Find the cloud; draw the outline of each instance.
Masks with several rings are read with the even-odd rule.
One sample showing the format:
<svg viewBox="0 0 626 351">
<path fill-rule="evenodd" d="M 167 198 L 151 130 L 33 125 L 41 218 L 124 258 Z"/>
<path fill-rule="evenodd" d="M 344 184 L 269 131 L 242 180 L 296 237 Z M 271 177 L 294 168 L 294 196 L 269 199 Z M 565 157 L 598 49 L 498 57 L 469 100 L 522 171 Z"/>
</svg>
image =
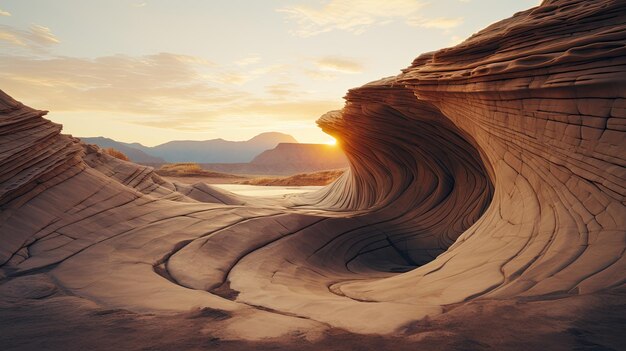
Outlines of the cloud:
<svg viewBox="0 0 626 351">
<path fill-rule="evenodd" d="M 19 36 L 9 31 L 3 30 L 3 29 L 0 25 L 0 42 L 8 43 L 9 44 L 19 46 L 24 46 L 24 48 L 27 44 L 23 41 L 21 40 Z"/>
<path fill-rule="evenodd" d="M 325 72 L 321 71 L 318 69 L 304 69 L 304 74 L 310 78 L 317 81 L 331 81 L 335 80 L 339 77 L 336 73 L 330 72 Z"/>
<path fill-rule="evenodd" d="M 28 98 L 23 102 L 36 108 L 51 110 L 53 114 L 79 114 L 92 123 L 106 123 L 110 120 L 138 125 L 183 131 L 211 130 L 220 127 L 221 121 L 236 118 L 261 118 L 273 121 L 300 121 L 309 123 L 327 110 L 339 108 L 341 104 L 336 101 L 317 100 L 305 95 L 296 99 L 288 92 L 297 91 L 296 86 L 285 84 L 270 85 L 266 89 L 268 96 L 255 95 L 235 86 L 218 83 L 218 79 L 237 81 L 237 74 L 246 76 L 246 72 L 222 72 L 229 67 L 220 67 L 197 57 L 166 53 L 138 57 L 119 55 L 89 59 L 66 57 L 39 58 L 33 57 L 0 55 L 0 86 L 9 94 L 19 99 Z M 276 67 L 268 66 L 257 73 L 272 72 Z"/>
<path fill-rule="evenodd" d="M 352 59 L 333 56 L 329 56 L 327 57 L 323 57 L 316 60 L 315 63 L 318 68 L 323 71 L 330 71 L 335 72 L 352 74 L 357 73 L 361 73 L 363 70 L 363 64 L 356 60 Z"/>
<path fill-rule="evenodd" d="M 5 11 L 1 9 L 0 10 L 0 16 L 11 16 L 11 13 L 7 12 L 9 11 Z"/>
<path fill-rule="evenodd" d="M 300 91 L 299 87 L 295 84 L 291 83 L 281 83 L 277 84 L 266 86 L 265 90 L 271 95 L 277 97 L 283 97 L 299 95 Z"/>
<path fill-rule="evenodd" d="M 426 28 L 447 29 L 451 29 L 457 27 L 463 23 L 464 19 L 460 17 L 456 18 L 450 18 L 442 17 L 427 19 L 417 17 L 407 21 L 408 25 Z"/>
<path fill-rule="evenodd" d="M 305 121 L 312 124 L 315 120 L 328 111 L 341 108 L 344 102 L 339 99 L 331 99 L 327 100 L 319 99 L 304 100 L 290 99 L 285 99 L 271 100 L 260 98 L 251 97 L 247 100 L 243 100 L 231 109 L 220 111 L 215 116 L 220 120 L 227 120 L 240 119 L 245 124 L 255 120 L 261 123 L 265 123 L 271 121 Z"/>
<path fill-rule="evenodd" d="M 217 66 L 217 64 L 213 62 L 203 58 L 195 56 L 189 55 L 178 54 L 168 53 L 162 53 L 158 55 L 166 55 L 172 59 L 173 59 L 179 62 L 200 65 L 209 66 L 213 66 L 213 67 Z"/>
<path fill-rule="evenodd" d="M 46 48 L 60 42 L 58 38 L 53 34 L 49 28 L 38 25 L 33 25 L 27 30 L 17 29 L 13 27 L 5 25 L 0 25 L 0 45 L 19 51 L 24 49 L 39 52 L 45 51 Z"/>
<path fill-rule="evenodd" d="M 197 108 L 209 108 L 212 103 L 223 103 L 241 98 L 241 94 L 208 85 L 195 68 L 200 61 L 188 56 L 164 53 L 154 55 L 135 57 L 121 55 L 101 57 L 94 59 L 86 59 L 66 57 L 56 57 L 47 59 L 19 56 L 0 56 L 0 81 L 3 86 L 16 94 L 36 99 L 38 104 L 57 111 L 103 111 L 159 115 L 166 111 L 170 113 Z"/>
<path fill-rule="evenodd" d="M 136 8 L 139 8 L 147 6 L 147 3 L 146 2 L 143 2 L 139 3 L 133 3 L 132 6 Z"/>
<path fill-rule="evenodd" d="M 247 66 L 258 62 L 262 59 L 261 58 L 260 56 L 255 54 L 256 55 L 251 55 L 247 57 L 241 59 L 234 62 L 235 65 L 242 66 Z"/>
<path fill-rule="evenodd" d="M 276 64 L 266 66 L 258 67 L 254 69 L 245 69 L 240 68 L 236 69 L 229 68 L 224 70 L 217 71 L 204 76 L 208 81 L 225 85 L 232 85 L 241 86 L 262 76 L 272 73 L 285 71 L 288 67 L 288 65 Z"/>
<path fill-rule="evenodd" d="M 43 26 L 37 25 L 32 25 L 30 28 L 31 36 L 31 40 L 38 43 L 42 45 L 56 44 L 60 42 L 55 35 L 51 32 L 49 28 Z"/>
<path fill-rule="evenodd" d="M 426 3 L 415 0 L 389 0 L 385 1 L 373 0 L 331 0 L 321 7 L 313 7 L 304 5 L 284 7 L 276 10 L 285 14 L 288 20 L 296 23 L 297 27 L 292 33 L 301 37 L 308 37 L 334 30 L 342 30 L 357 34 L 361 34 L 370 27 L 378 25 L 383 25 L 398 19 L 407 19 L 416 17 L 419 11 Z"/>
<path fill-rule="evenodd" d="M 251 77 L 247 75 L 243 72 L 233 71 L 229 71 L 225 72 L 221 72 L 207 76 L 206 78 L 211 81 L 217 83 L 229 85 L 242 85 L 246 83 L 251 80 Z"/>
</svg>

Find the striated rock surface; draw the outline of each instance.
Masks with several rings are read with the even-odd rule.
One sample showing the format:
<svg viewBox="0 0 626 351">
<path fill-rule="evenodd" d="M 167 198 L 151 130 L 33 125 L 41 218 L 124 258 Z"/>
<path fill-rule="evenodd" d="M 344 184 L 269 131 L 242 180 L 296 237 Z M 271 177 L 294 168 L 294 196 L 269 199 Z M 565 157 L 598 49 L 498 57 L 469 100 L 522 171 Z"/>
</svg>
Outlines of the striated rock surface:
<svg viewBox="0 0 626 351">
<path fill-rule="evenodd" d="M 45 270 L 59 288 L 107 307 L 154 313 L 185 311 L 199 306 L 228 312 L 228 319 L 214 321 L 228 338 L 257 339 L 291 333 L 313 333 L 333 326 L 357 333 L 401 333 L 425 316 L 435 317 L 456 306 L 476 301 L 525 299 L 544 300 L 596 294 L 625 288 L 626 276 L 626 4 L 622 1 L 574 1 L 554 0 L 494 24 L 455 47 L 419 56 L 403 73 L 349 91 L 344 109 L 327 113 L 317 121 L 321 128 L 338 139 L 352 169 L 320 192 L 267 199 L 238 197 L 202 184 L 187 186 L 165 182 L 148 168 L 115 159 L 60 132 L 61 127 L 41 118 L 46 113 L 23 106 L 2 92 L 0 96 L 0 264 L 7 281 Z M 27 280 L 10 292 L 27 291 Z"/>
</svg>

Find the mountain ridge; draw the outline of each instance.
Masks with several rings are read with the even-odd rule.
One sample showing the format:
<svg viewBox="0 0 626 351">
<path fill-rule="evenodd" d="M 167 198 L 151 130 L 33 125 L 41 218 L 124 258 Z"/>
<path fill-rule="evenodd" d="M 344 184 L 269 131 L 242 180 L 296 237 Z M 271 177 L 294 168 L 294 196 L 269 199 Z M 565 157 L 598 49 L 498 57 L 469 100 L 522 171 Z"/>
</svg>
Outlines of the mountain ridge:
<svg viewBox="0 0 626 351">
<path fill-rule="evenodd" d="M 150 147 L 137 142 L 127 143 L 104 137 L 78 137 L 86 143 L 96 144 L 101 147 L 113 147 L 125 153 L 133 162 L 145 163 L 188 162 L 211 163 L 215 162 L 226 163 L 248 162 L 264 151 L 275 147 L 281 143 L 299 143 L 294 137 L 288 134 L 277 132 L 265 132 L 243 141 L 235 141 L 225 140 L 221 138 L 205 140 L 174 140 Z"/>
</svg>

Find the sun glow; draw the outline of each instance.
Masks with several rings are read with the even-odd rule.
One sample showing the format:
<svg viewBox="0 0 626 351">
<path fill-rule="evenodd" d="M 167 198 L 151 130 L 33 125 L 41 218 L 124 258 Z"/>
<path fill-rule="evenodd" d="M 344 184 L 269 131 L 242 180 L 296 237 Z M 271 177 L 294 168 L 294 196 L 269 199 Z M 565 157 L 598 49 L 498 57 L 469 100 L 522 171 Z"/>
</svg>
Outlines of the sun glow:
<svg viewBox="0 0 626 351">
<path fill-rule="evenodd" d="M 331 138 L 331 139 L 325 142 L 325 144 L 332 146 L 335 146 L 337 144 L 337 140 L 335 138 Z"/>
</svg>

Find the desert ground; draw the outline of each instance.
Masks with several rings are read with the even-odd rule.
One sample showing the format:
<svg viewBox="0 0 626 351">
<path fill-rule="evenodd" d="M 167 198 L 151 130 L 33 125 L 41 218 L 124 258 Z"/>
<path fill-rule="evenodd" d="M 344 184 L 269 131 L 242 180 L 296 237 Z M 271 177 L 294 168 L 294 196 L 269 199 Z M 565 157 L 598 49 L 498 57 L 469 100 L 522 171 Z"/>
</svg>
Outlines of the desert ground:
<svg viewBox="0 0 626 351">
<path fill-rule="evenodd" d="M 269 175 L 265 174 L 261 175 L 247 174 L 242 175 L 220 174 L 213 174 L 206 176 L 190 175 L 168 176 L 163 176 L 164 179 L 173 182 L 179 182 L 192 185 L 195 183 L 218 184 L 237 184 L 267 186 L 322 186 L 330 184 L 341 176 L 347 170 L 342 169 L 338 170 L 333 170 L 294 174 L 290 176 L 280 175 Z"/>
<path fill-rule="evenodd" d="M 156 169 L 155 173 L 167 180 L 173 182 L 178 182 L 190 185 L 197 183 L 214 184 L 235 184 L 265 186 L 322 186 L 331 184 L 345 173 L 346 169 L 323 170 L 305 173 L 299 173 L 290 175 L 278 174 L 232 174 L 212 171 L 205 169 L 200 165 L 196 163 L 177 163 L 173 164 L 165 164 Z M 116 157 L 127 160 L 123 155 Z"/>
</svg>

